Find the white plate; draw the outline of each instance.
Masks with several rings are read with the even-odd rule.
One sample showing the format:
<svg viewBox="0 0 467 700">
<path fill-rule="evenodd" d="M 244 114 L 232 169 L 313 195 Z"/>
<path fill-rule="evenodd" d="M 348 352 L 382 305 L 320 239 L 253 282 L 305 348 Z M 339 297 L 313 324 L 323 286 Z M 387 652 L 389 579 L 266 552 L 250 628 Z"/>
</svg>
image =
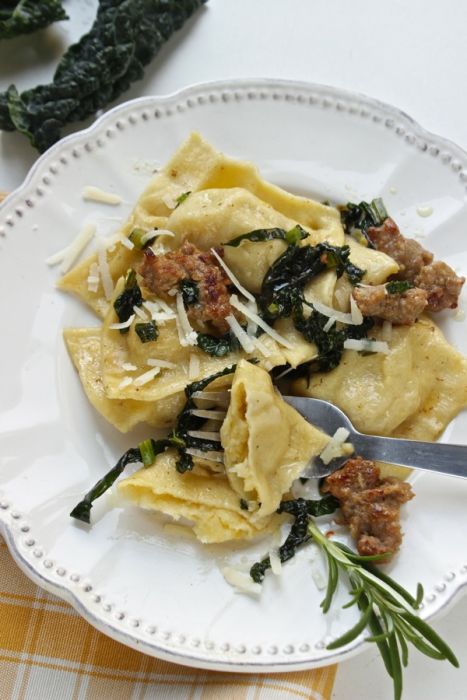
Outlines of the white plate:
<svg viewBox="0 0 467 700">
<path fill-rule="evenodd" d="M 323 616 L 318 605 L 324 594 L 317 589 L 311 574 L 311 549 L 305 548 L 279 579 L 268 575 L 260 599 L 236 594 L 224 581 L 218 565 L 246 554 L 251 559 L 264 552 L 265 544 L 245 547 L 206 547 L 165 534 L 159 519 L 139 510 L 115 508 L 105 498 L 93 509 L 94 525 L 90 529 L 71 520 L 67 514 L 93 482 L 113 464 L 118 456 L 148 431 L 123 437 L 104 422 L 87 403 L 61 338 L 61 328 L 97 322 L 77 301 L 54 290 L 55 273 L 43 261 L 74 238 L 84 221 L 97 221 L 102 234 L 115 229 L 119 223 L 102 217 L 124 217 L 143 188 L 155 161 L 164 162 L 191 130 L 198 129 L 211 143 L 233 156 L 254 160 L 266 178 L 295 192 L 340 202 L 381 195 L 403 231 L 428 236 L 425 245 L 465 274 L 467 270 L 466 211 L 467 154 L 453 144 L 426 132 L 400 111 L 370 99 L 319 85 L 259 80 L 199 85 L 167 97 L 139 99 L 113 109 L 87 130 L 63 140 L 40 159 L 21 188 L 8 198 L 0 211 L 0 275 L 2 282 L 2 375 L 0 439 L 1 468 L 0 525 L 16 562 L 36 583 L 69 601 L 91 624 L 116 639 L 152 655 L 193 666 L 240 671 L 290 670 L 322 665 L 343 658 L 363 648 L 362 637 L 338 652 L 325 650 L 326 643 L 354 623 L 355 609 L 340 610 L 347 593 L 342 587 L 330 613 Z M 467 481 L 419 473 L 413 480 L 416 499 L 403 510 L 405 537 L 402 550 L 390 570 L 393 576 L 412 591 L 420 580 L 426 591 L 422 614 L 426 618 L 441 610 L 467 582 L 467 557 L 465 551 Z M 82 202 L 81 189 L 89 183 L 123 195 L 125 203 L 118 208 Z M 445 331 L 456 346 L 467 350 L 467 328 L 446 313 Z M 467 418 L 464 413 L 447 429 L 452 442 L 465 442 Z M 416 212 L 419 207 L 432 207 L 433 214 L 425 219 Z"/>
</svg>

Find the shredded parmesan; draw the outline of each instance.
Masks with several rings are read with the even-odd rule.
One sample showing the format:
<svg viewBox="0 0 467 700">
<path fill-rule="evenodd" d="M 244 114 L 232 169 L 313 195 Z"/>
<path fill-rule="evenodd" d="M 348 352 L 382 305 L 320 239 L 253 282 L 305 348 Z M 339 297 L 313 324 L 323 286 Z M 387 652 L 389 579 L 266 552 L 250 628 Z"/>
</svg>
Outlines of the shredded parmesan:
<svg viewBox="0 0 467 700">
<path fill-rule="evenodd" d="M 256 301 L 253 295 L 247 290 L 243 287 L 237 278 L 234 274 L 228 267 L 220 256 L 215 250 L 214 248 L 211 248 L 211 252 L 217 260 L 222 268 L 225 272 L 234 285 L 239 291 L 242 295 L 256 306 Z"/>
<path fill-rule="evenodd" d="M 105 240 L 100 239 L 97 252 L 98 258 L 98 263 L 100 275 L 106 300 L 110 300 L 112 296 L 114 287 L 109 268 L 105 244 Z"/>
<path fill-rule="evenodd" d="M 350 433 L 347 429 L 340 427 L 336 431 L 329 442 L 320 454 L 319 457 L 325 465 L 329 464 L 335 458 L 347 453 L 347 449 L 343 447 Z"/>
<path fill-rule="evenodd" d="M 350 302 L 351 316 L 353 325 L 361 325 L 363 322 L 363 314 L 359 308 L 357 303 L 352 294 L 350 296 Z"/>
<path fill-rule="evenodd" d="M 211 420 L 218 420 L 222 421 L 226 418 L 226 413 L 222 411 L 218 411 L 213 409 L 193 409 L 189 412 L 194 416 Z"/>
<path fill-rule="evenodd" d="M 182 294 L 178 291 L 176 297 L 177 319 L 177 327 L 179 335 L 180 344 L 185 347 L 189 345 L 197 345 L 197 334 L 190 325 L 186 311 L 184 306 Z"/>
<path fill-rule="evenodd" d="M 120 389 L 124 388 L 128 386 L 133 383 L 133 379 L 130 377 L 126 377 L 119 383 L 118 388 Z"/>
<path fill-rule="evenodd" d="M 167 208 L 172 210 L 176 208 L 177 204 L 177 202 L 176 198 L 170 196 L 169 194 L 166 194 L 161 197 L 162 202 L 164 203 Z"/>
<path fill-rule="evenodd" d="M 224 463 L 224 456 L 222 452 L 218 451 L 206 451 L 200 450 L 193 448 L 188 448 L 184 451 L 194 457 L 205 460 L 220 463 Z"/>
<path fill-rule="evenodd" d="M 82 196 L 84 200 L 91 201 L 113 205 L 117 205 L 122 202 L 122 198 L 115 194 L 105 191 L 98 187 L 92 186 L 85 186 L 82 191 Z"/>
<path fill-rule="evenodd" d="M 249 573 L 243 572 L 233 567 L 223 567 L 221 572 L 225 580 L 232 586 L 241 592 L 248 593 L 259 594 L 262 588 L 260 584 L 253 581 Z"/>
<path fill-rule="evenodd" d="M 133 322 L 135 318 L 135 314 L 133 314 L 127 319 L 129 320 L 119 323 L 114 323 L 109 325 L 109 329 L 114 330 L 119 330 L 129 328 Z"/>
<path fill-rule="evenodd" d="M 280 576 L 282 573 L 282 562 L 281 562 L 277 547 L 270 548 L 269 555 L 272 573 L 277 576 Z"/>
<path fill-rule="evenodd" d="M 264 357 L 270 357 L 272 354 L 272 352 L 263 341 L 258 338 L 254 338 L 253 341 L 254 345 L 261 353 Z"/>
<path fill-rule="evenodd" d="M 94 262 L 90 266 L 88 275 L 87 280 L 87 287 L 88 291 L 96 293 L 98 290 L 100 278 L 99 273 L 99 268 L 98 264 Z"/>
<path fill-rule="evenodd" d="M 125 371 L 133 371 L 137 370 L 137 366 L 133 364 L 128 362 L 124 362 L 122 365 L 122 369 Z"/>
<path fill-rule="evenodd" d="M 54 266 L 61 262 L 61 272 L 66 273 L 85 249 L 95 234 L 97 228 L 92 224 L 86 224 L 71 243 L 65 248 L 46 259 L 45 263 L 49 266 Z"/>
<path fill-rule="evenodd" d="M 336 317 L 334 316 L 330 317 L 329 317 L 327 322 L 326 323 L 323 327 L 323 331 L 325 332 L 329 332 L 329 331 L 336 322 Z"/>
<path fill-rule="evenodd" d="M 383 341 L 377 341 L 364 338 L 365 339 L 346 339 L 343 346 L 345 349 L 349 349 L 357 351 L 372 352 L 379 352 L 385 354 L 389 354 L 390 351 L 387 342 Z"/>
<path fill-rule="evenodd" d="M 252 353 L 255 346 L 253 340 L 249 337 L 235 317 L 231 314 L 224 319 L 228 324 L 232 332 L 238 340 L 241 346 L 246 353 Z"/>
<path fill-rule="evenodd" d="M 191 437 L 204 440 L 207 440 L 220 442 L 220 433 L 212 431 L 201 431 L 193 430 L 186 433 Z"/>
<path fill-rule="evenodd" d="M 120 243 L 125 247 L 130 250 L 134 249 L 134 245 L 132 241 L 127 237 L 126 236 L 122 236 L 120 239 Z"/>
<path fill-rule="evenodd" d="M 352 313 L 345 313 L 337 310 L 322 303 L 314 299 L 310 301 L 310 302 L 316 311 L 327 317 L 332 318 L 338 321 L 347 325 L 361 325 L 353 322 Z"/>
<path fill-rule="evenodd" d="M 160 373 L 160 367 L 155 367 L 140 375 L 133 380 L 134 386 L 142 386 L 154 379 L 156 375 Z"/>
<path fill-rule="evenodd" d="M 389 320 L 385 320 L 382 325 L 382 332 L 381 337 L 382 337 L 384 341 L 388 342 L 391 340 L 392 336 L 392 324 Z"/>
<path fill-rule="evenodd" d="M 232 306 L 243 313 L 246 317 L 251 319 L 279 344 L 289 349 L 293 349 L 293 345 L 285 338 L 278 333 L 257 314 L 251 311 L 246 305 L 241 302 L 235 294 L 230 297 L 230 302 Z"/>
<path fill-rule="evenodd" d="M 200 372 L 200 359 L 195 353 L 191 353 L 189 359 L 188 375 L 191 380 L 199 376 Z"/>
<path fill-rule="evenodd" d="M 155 367 L 171 369 L 176 369 L 177 365 L 174 363 L 165 360 L 161 360 L 156 358 L 148 358 L 146 362 L 147 365 L 151 367 Z"/>
<path fill-rule="evenodd" d="M 136 316 L 145 321 L 149 320 L 145 312 L 139 307 L 135 305 L 133 306 L 133 310 Z"/>
<path fill-rule="evenodd" d="M 164 236 L 175 237 L 175 233 L 167 229 L 154 229 L 151 237 L 155 235 L 159 238 L 159 237 Z M 144 240 L 144 236 L 143 239 L 141 240 Z"/>
</svg>

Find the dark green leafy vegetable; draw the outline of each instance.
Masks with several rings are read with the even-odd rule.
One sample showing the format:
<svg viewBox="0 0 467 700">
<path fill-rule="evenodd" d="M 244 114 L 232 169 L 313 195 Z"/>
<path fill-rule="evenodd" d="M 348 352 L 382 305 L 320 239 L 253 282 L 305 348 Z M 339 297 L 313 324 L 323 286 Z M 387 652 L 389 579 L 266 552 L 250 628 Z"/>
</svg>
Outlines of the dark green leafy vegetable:
<svg viewBox="0 0 467 700">
<path fill-rule="evenodd" d="M 249 508 L 248 503 L 245 499 L 241 498 L 240 501 L 240 508 L 243 510 L 248 510 Z"/>
<path fill-rule="evenodd" d="M 199 289 L 198 285 L 194 280 L 185 279 L 180 281 L 179 288 L 182 294 L 182 298 L 185 306 L 193 305 L 197 303 L 199 299 Z"/>
<path fill-rule="evenodd" d="M 401 294 L 405 292 L 410 289 L 414 288 L 414 285 L 408 281 L 402 280 L 394 280 L 386 283 L 386 291 L 390 294 Z"/>
<path fill-rule="evenodd" d="M 62 5 L 62 0 L 42 0 L 39 2 L 35 0 L 3 0 L 0 7 L 0 39 L 6 39 L 33 32 L 46 27 L 54 22 L 69 19 Z"/>
<path fill-rule="evenodd" d="M 222 357 L 239 348 L 239 344 L 237 338 L 229 332 L 219 337 L 210 334 L 200 333 L 197 334 L 197 346 L 209 355 L 217 357 Z"/>
<path fill-rule="evenodd" d="M 309 235 L 301 226 L 297 225 L 289 231 L 280 228 L 260 229 L 240 235 L 230 240 L 222 245 L 233 247 L 238 247 L 242 241 L 247 240 L 253 242 L 262 242 L 276 239 L 283 240 L 290 245 L 295 245 L 301 240 L 305 239 Z"/>
<path fill-rule="evenodd" d="M 132 82 L 143 77 L 144 67 L 154 58 L 173 32 L 182 27 L 185 22 L 206 0 L 100 0 L 97 15 L 91 30 L 67 50 L 59 63 L 52 82 L 47 85 L 41 85 L 19 94 L 14 85 L 10 86 L 6 92 L 0 94 L 0 129 L 17 130 L 26 135 L 37 149 L 42 152 L 46 150 L 61 137 L 61 130 L 66 125 L 93 115 L 128 89 Z"/>
<path fill-rule="evenodd" d="M 156 229 L 154 232 L 154 236 L 147 239 L 145 239 L 146 234 L 149 232 L 141 228 L 136 228 L 132 230 L 129 236 L 129 239 L 134 245 L 137 249 L 142 250 L 148 247 L 153 243 L 157 236 Z"/>
<path fill-rule="evenodd" d="M 352 628 L 329 644 L 327 648 L 331 650 L 339 648 L 352 642 L 368 627 L 372 634 L 365 640 L 377 644 L 386 668 L 393 681 L 395 700 L 400 700 L 402 693 L 402 667 L 408 664 L 408 642 L 427 656 L 441 660 L 447 660 L 457 668 L 459 664 L 457 658 L 449 647 L 429 625 L 418 617 L 416 612 L 423 597 L 423 589 L 419 583 L 415 598 L 389 576 L 383 573 L 371 563 L 372 559 L 381 557 L 368 557 L 360 556 L 341 543 L 335 542 L 325 536 L 310 517 L 308 528 L 308 534 L 323 551 L 328 563 L 328 584 L 326 594 L 321 606 L 324 612 L 329 611 L 339 580 L 340 571 L 346 575 L 351 585 L 351 599 L 345 608 L 356 604 L 361 612 L 360 619 Z"/>
<path fill-rule="evenodd" d="M 183 193 L 178 197 L 176 199 L 177 204 L 175 208 L 176 208 L 181 204 L 188 198 L 191 193 L 191 191 L 188 191 Z"/>
<path fill-rule="evenodd" d="M 339 506 L 339 502 L 332 495 L 327 495 L 321 499 L 313 501 L 301 498 L 287 501 L 282 501 L 277 512 L 280 513 L 286 512 L 293 516 L 294 520 L 289 533 L 285 541 L 279 548 L 279 557 L 281 562 L 287 561 L 295 556 L 297 549 L 311 538 L 308 532 L 308 525 L 311 514 L 317 517 L 329 514 L 335 511 Z M 262 583 L 266 572 L 271 566 L 270 557 L 268 556 L 256 563 L 250 568 L 250 576 L 257 583 Z"/>
<path fill-rule="evenodd" d="M 157 340 L 159 333 L 158 327 L 155 320 L 153 320 L 143 323 L 139 323 L 135 324 L 135 331 L 143 344 L 148 342 Z"/>
<path fill-rule="evenodd" d="M 138 307 L 142 305 L 143 299 L 140 288 L 137 282 L 135 270 L 131 269 L 127 274 L 125 281 L 125 286 L 124 290 L 116 299 L 113 305 L 118 318 L 121 323 L 126 322 L 134 312 L 132 307 L 136 306 Z M 128 332 L 129 328 L 124 328 L 119 331 L 123 334 Z"/>
<path fill-rule="evenodd" d="M 377 198 L 368 203 L 363 201 L 358 204 L 350 203 L 339 208 L 341 216 L 341 220 L 346 233 L 353 236 L 358 242 L 373 248 L 374 246 L 367 234 L 369 228 L 375 226 L 380 226 L 388 217 L 387 211 L 381 198 Z"/>
</svg>

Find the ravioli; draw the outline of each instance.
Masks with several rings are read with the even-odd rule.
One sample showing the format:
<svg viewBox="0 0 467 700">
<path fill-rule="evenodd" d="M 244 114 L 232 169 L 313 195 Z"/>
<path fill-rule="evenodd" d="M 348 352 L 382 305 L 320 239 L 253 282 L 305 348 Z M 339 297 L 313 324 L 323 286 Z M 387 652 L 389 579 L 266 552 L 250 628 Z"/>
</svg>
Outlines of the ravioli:
<svg viewBox="0 0 467 700">
<path fill-rule="evenodd" d="M 161 428 L 168 428 L 173 424 L 182 408 L 186 399 L 182 392 L 172 394 L 169 398 L 154 402 L 135 401 L 130 399 L 110 399 L 104 389 L 100 356 L 101 330 L 97 328 L 69 328 L 64 330 L 64 337 L 68 351 L 75 367 L 78 371 L 85 392 L 90 402 L 99 413 L 109 422 L 122 432 L 127 432 L 140 422 L 144 422 L 154 427 Z"/>
<path fill-rule="evenodd" d="M 311 376 L 308 384 L 305 380 L 296 381 L 293 388 L 296 393 L 326 400 L 340 407 L 348 416 L 358 430 L 365 433 L 425 440 L 435 440 L 459 411 L 467 405 L 467 360 L 447 342 L 439 328 L 426 316 L 412 326 L 393 326 L 388 355 L 381 353 L 363 355 L 351 350 L 346 350 L 338 367 L 328 373 L 318 373 Z M 373 336 L 380 340 L 381 330 L 375 329 Z"/>
<path fill-rule="evenodd" d="M 237 367 L 231 389 L 231 399 L 226 418 L 221 427 L 221 441 L 224 449 L 226 473 L 232 487 L 242 498 L 259 503 L 259 515 L 270 515 L 276 511 L 284 494 L 288 492 L 293 482 L 303 471 L 310 458 L 319 455 L 329 441 L 329 436 L 312 426 L 294 409 L 288 405 L 276 391 L 268 373 L 246 361 L 242 360 Z"/>
<path fill-rule="evenodd" d="M 170 452 L 158 455 L 153 466 L 141 469 L 130 477 L 119 482 L 118 487 L 120 494 L 133 504 L 148 510 L 155 511 L 168 515 L 177 520 L 183 519 L 191 522 L 195 534 L 202 543 L 218 543 L 231 540 L 248 539 L 265 534 L 277 527 L 282 519 L 276 515 L 265 517 L 242 509 L 239 496 L 231 487 L 227 478 L 222 475 L 213 476 L 191 472 L 179 474 L 175 467 L 176 457 Z"/>
</svg>

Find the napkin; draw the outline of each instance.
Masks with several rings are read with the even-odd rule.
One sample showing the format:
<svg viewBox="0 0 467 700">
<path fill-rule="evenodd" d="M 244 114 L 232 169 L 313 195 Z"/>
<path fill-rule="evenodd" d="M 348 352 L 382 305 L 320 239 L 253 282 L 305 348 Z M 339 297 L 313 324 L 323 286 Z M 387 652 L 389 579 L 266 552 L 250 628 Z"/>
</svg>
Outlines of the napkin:
<svg viewBox="0 0 467 700">
<path fill-rule="evenodd" d="M 0 695 L 3 700 L 222 700 L 330 700 L 336 665 L 309 671 L 280 674 L 239 674 L 197 670 L 159 660 L 126 647 L 95 630 L 67 603 L 34 585 L 18 568 L 11 557 L 4 541 L 0 538 Z"/>
</svg>

